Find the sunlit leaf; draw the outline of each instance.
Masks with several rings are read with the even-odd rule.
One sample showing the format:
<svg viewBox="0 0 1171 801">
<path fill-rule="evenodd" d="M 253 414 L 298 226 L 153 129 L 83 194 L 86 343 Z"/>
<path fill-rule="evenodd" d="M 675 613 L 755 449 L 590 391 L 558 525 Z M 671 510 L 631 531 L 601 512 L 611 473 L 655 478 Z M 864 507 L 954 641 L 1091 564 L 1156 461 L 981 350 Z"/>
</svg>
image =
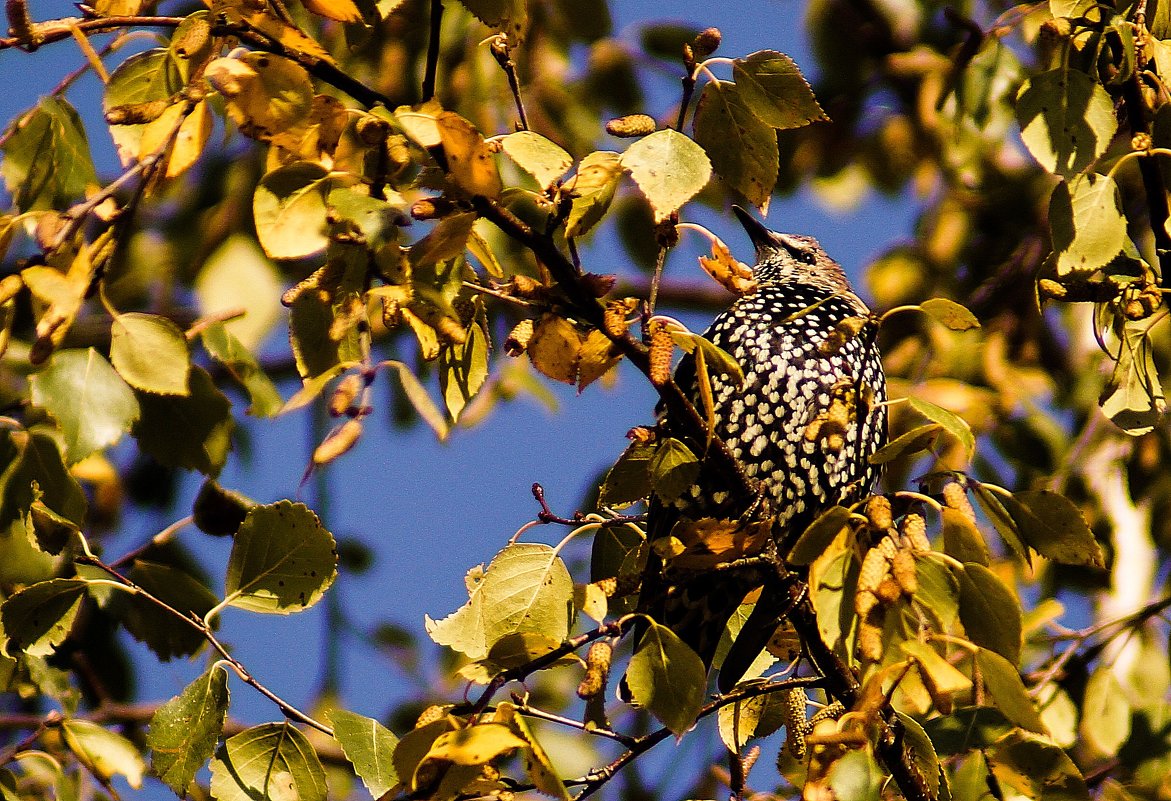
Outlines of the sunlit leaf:
<svg viewBox="0 0 1171 801">
<path fill-rule="evenodd" d="M 572 207 L 566 222 L 566 237 L 579 237 L 592 229 L 605 215 L 610 206 L 622 175 L 622 167 L 619 154 L 611 151 L 595 151 L 582 159 L 574 176 L 566 183 L 565 188 L 573 192 L 574 196 Z"/>
<path fill-rule="evenodd" d="M 1016 797 L 1063 801 L 1087 801 L 1090 797 L 1085 780 L 1074 762 L 1066 752 L 1043 737 L 1017 730 L 1004 735 L 987 751 L 988 765 L 999 786 Z"/>
<path fill-rule="evenodd" d="M 195 281 L 195 289 L 201 315 L 208 316 L 229 311 L 242 312 L 242 315 L 224 323 L 227 329 L 247 348 L 255 352 L 283 314 L 279 298 L 283 288 L 282 279 L 273 263 L 267 259 L 253 240 L 240 234 L 231 236 L 211 254 Z"/>
<path fill-rule="evenodd" d="M 519 131 L 500 138 L 501 149 L 520 167 L 533 176 L 542 190 L 547 190 L 567 172 L 573 161 L 569 153 L 546 137 L 531 131 Z"/>
<path fill-rule="evenodd" d="M 287 614 L 310 607 L 319 600 L 336 576 L 337 556 L 333 537 L 321 524 L 316 515 L 304 505 L 286 500 L 252 508 L 234 538 L 224 589 L 232 606 L 256 612 Z"/>
<path fill-rule="evenodd" d="M 355 23 L 363 21 L 361 13 L 352 0 L 305 0 L 305 7 L 316 14 L 345 23 Z M 376 797 L 382 793 L 375 793 Z"/>
<path fill-rule="evenodd" d="M 116 315 L 111 330 L 110 358 L 115 369 L 129 384 L 143 391 L 169 395 L 187 395 L 190 369 L 190 357 L 187 341 L 179 327 L 169 320 L 158 315 L 138 313 L 127 313 Z"/>
<path fill-rule="evenodd" d="M 399 780 L 394 768 L 393 757 L 398 738 L 376 720 L 342 709 L 336 709 L 330 713 L 335 738 L 365 786 L 374 798 L 381 797 L 397 784 Z"/>
<path fill-rule="evenodd" d="M 279 259 L 303 258 L 322 251 L 328 243 L 327 214 L 326 200 L 331 188 L 327 170 L 318 165 L 308 162 L 298 162 L 277 169 L 265 175 L 257 186 L 253 199 L 253 213 L 258 239 L 268 257 Z"/>
<path fill-rule="evenodd" d="M 904 455 L 913 455 L 928 450 L 933 447 L 944 427 L 936 421 L 928 424 L 915 428 L 901 435 L 881 448 L 869 457 L 870 464 L 884 464 L 892 461 Z"/>
<path fill-rule="evenodd" d="M 431 758 L 448 760 L 458 765 L 483 765 L 500 756 L 526 746 L 526 741 L 513 732 L 509 727 L 501 723 L 480 723 L 440 734 L 434 742 L 427 756 Z"/>
<path fill-rule="evenodd" d="M 987 567 L 974 563 L 966 563 L 959 575 L 960 588 L 959 615 L 969 639 L 976 644 L 996 652 L 1014 664 L 1020 661 L 1022 642 L 1022 628 L 1020 603 L 1013 592 Z"/>
<path fill-rule="evenodd" d="M 989 700 L 989 704 L 999 710 L 1009 721 L 1027 730 L 1044 734 L 1045 729 L 1032 700 L 1026 690 L 1016 667 L 1001 655 L 982 647 L 976 654 L 975 660 Z"/>
<path fill-rule="evenodd" d="M 682 441 L 674 438 L 667 438 L 658 444 L 648 466 L 652 484 L 657 494 L 669 501 L 679 497 L 691 487 L 699 476 L 700 464 L 695 455 Z"/>
<path fill-rule="evenodd" d="M 922 301 L 918 307 L 926 314 L 949 329 L 957 331 L 964 331 L 981 327 L 979 321 L 972 312 L 962 305 L 946 298 L 936 297 Z"/>
<path fill-rule="evenodd" d="M 908 399 L 910 406 L 929 420 L 940 425 L 950 434 L 957 439 L 964 449 L 968 460 L 972 457 L 975 447 L 975 439 L 968 423 L 961 417 L 937 405 L 919 398 L 912 397 Z"/>
<path fill-rule="evenodd" d="M 1118 126 L 1112 100 L 1104 88 L 1085 73 L 1075 69 L 1058 68 L 1035 75 L 1025 81 L 1017 95 L 1016 115 L 1021 127 L 1021 136 L 1027 148 L 1040 165 L 1050 172 L 1067 177 L 1084 170 L 1105 151 Z"/>
<path fill-rule="evenodd" d="M 1012 497 L 1003 499 L 1006 507 L 1018 525 L 1024 541 L 1042 555 L 1060 563 L 1099 568 L 1105 567 L 1105 558 L 1101 548 L 1088 526 L 1080 509 L 1063 495 L 1047 490 L 1015 492 Z"/>
<path fill-rule="evenodd" d="M 1092 173 L 1085 175 L 1074 175 L 1054 187 L 1049 206 L 1049 220 L 1058 275 L 1082 274 L 1087 275 L 1104 267 L 1121 253 L 1127 241 L 1127 222 L 1122 213 L 1119 191 L 1113 179 L 1105 175 Z"/>
<path fill-rule="evenodd" d="M 665 129 L 654 133 L 632 144 L 621 156 L 620 163 L 626 169 L 651 205 L 656 222 L 666 219 L 706 186 L 711 176 L 711 163 L 703 149 L 688 137 L 671 129 Z"/>
<path fill-rule="evenodd" d="M 449 415 L 456 422 L 467 405 L 483 386 L 488 377 L 488 343 L 486 333 L 478 321 L 473 321 L 467 328 L 464 342 L 445 345 L 440 349 L 439 358 L 440 391 L 443 395 Z"/>
<path fill-rule="evenodd" d="M 186 794 L 196 774 L 212 757 L 226 718 L 230 694 L 227 684 L 227 672 L 223 667 L 213 666 L 185 688 L 181 693 L 161 706 L 152 717 L 146 740 L 151 753 L 152 771 L 180 796 Z"/>
<path fill-rule="evenodd" d="M 1110 664 L 1100 664 L 1087 681 L 1081 710 L 1081 722 L 1078 730 L 1084 743 L 1104 758 L 1116 755 L 1130 737 L 1132 710 L 1127 691 L 1122 687 Z"/>
<path fill-rule="evenodd" d="M 60 425 L 64 437 L 65 455 L 68 462 L 77 462 L 94 452 L 117 443 L 140 417 L 140 407 L 132 390 L 104 358 L 95 349 L 65 350 L 54 354 L 47 366 L 30 379 L 33 403 L 48 410 Z"/>
<path fill-rule="evenodd" d="M 625 680 L 635 702 L 645 708 L 676 735 L 681 736 L 693 725 L 705 698 L 706 684 L 706 672 L 701 658 L 671 630 L 651 620 L 636 649 L 627 669 Z"/>
<path fill-rule="evenodd" d="M 124 737 L 91 721 L 80 719 L 69 719 L 62 722 L 61 727 L 65 742 L 73 753 L 101 778 L 107 780 L 116 775 L 123 775 L 132 789 L 140 789 L 146 766 L 137 746 Z"/>
<path fill-rule="evenodd" d="M 835 505 L 825 511 L 803 531 L 785 560 L 794 565 L 808 565 L 824 552 L 846 527 L 850 519 L 850 511 L 844 507 Z"/>
<path fill-rule="evenodd" d="M 237 58 L 231 57 L 217 58 L 205 67 L 204 77 L 226 99 L 229 115 L 245 135 L 256 139 L 267 140 L 306 118 L 311 111 L 314 94 L 311 82 L 305 69 L 293 61 L 269 53 L 253 51 L 244 53 Z"/>
<path fill-rule="evenodd" d="M 260 799 L 280 799 L 284 801 L 326 801 L 327 795 L 325 772 L 315 751 L 304 734 L 287 722 L 260 724 L 228 738 L 218 750 L 211 764 L 211 796 L 219 801 L 256 801 Z"/>
<path fill-rule="evenodd" d="M 453 112 L 443 111 L 435 118 L 450 178 L 456 185 L 469 194 L 497 198 L 502 190 L 502 182 L 493 156 L 479 130 L 466 119 Z"/>
<path fill-rule="evenodd" d="M 527 745 L 523 752 L 526 771 L 538 791 L 559 801 L 569 801 L 570 797 L 564 783 L 559 776 L 545 750 L 533 734 L 524 717 L 517 713 L 515 706 L 506 702 L 498 705 L 494 719 L 509 726 Z"/>
</svg>

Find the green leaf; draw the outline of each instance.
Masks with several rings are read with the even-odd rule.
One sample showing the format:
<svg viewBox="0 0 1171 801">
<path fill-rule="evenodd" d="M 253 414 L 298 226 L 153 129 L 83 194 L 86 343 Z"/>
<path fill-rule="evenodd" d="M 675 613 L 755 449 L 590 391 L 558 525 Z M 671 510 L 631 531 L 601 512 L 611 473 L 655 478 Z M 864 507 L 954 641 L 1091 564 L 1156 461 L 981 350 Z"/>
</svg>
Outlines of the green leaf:
<svg viewBox="0 0 1171 801">
<path fill-rule="evenodd" d="M 252 508 L 235 536 L 228 566 L 225 589 L 228 605 L 255 612 L 287 614 L 308 608 L 318 601 L 336 577 L 337 556 L 333 537 L 321 524 L 317 516 L 303 504 L 284 500 Z"/>
<path fill-rule="evenodd" d="M 1104 153 L 1118 126 L 1112 100 L 1107 92 L 1086 73 L 1066 68 L 1059 68 L 1035 75 L 1024 82 L 1017 96 L 1016 113 L 1024 143 L 1039 164 L 1050 172 L 1067 177 L 1082 171 Z"/>
<path fill-rule="evenodd" d="M 79 579 L 55 578 L 34 584 L 8 597 L 0 607 L 0 622 L 4 639 L 3 652 L 14 659 L 25 653 L 32 656 L 48 656 L 65 640 L 75 620 L 86 591 L 86 581 Z"/>
<path fill-rule="evenodd" d="M 954 666 L 930 644 L 915 640 L 906 640 L 899 643 L 899 648 L 909 656 L 913 657 L 918 671 L 925 681 L 929 680 L 934 689 L 933 694 L 950 696 L 956 693 L 970 691 L 973 685 L 972 680 Z"/>
<path fill-rule="evenodd" d="M 158 394 L 187 395 L 190 369 L 190 356 L 187 341 L 182 331 L 171 321 L 161 316 L 141 313 L 116 314 L 112 325 L 110 357 L 114 367 L 126 382 L 137 389 Z"/>
<path fill-rule="evenodd" d="M 143 394 L 137 396 L 143 414 L 132 431 L 140 447 L 163 465 L 198 471 L 206 475 L 216 476 L 226 461 L 231 445 L 231 433 L 235 425 L 229 400 L 215 386 L 210 376 L 201 368 L 193 366 L 189 381 L 189 396 Z"/>
<path fill-rule="evenodd" d="M 393 762 L 393 754 L 398 741 L 395 735 L 375 720 L 343 709 L 336 709 L 329 714 L 334 731 L 334 736 L 362 782 L 375 799 L 382 796 L 399 783 Z"/>
<path fill-rule="evenodd" d="M 622 176 L 622 167 L 619 154 L 611 151 L 595 151 L 583 158 L 573 178 L 566 183 L 566 188 L 574 194 L 572 207 L 566 221 L 565 236 L 571 238 L 581 236 L 590 230 L 603 219 L 611 204 Z"/>
<path fill-rule="evenodd" d="M 72 546 L 77 547 L 80 543 L 80 526 L 67 518 L 55 512 L 38 499 L 30 505 L 27 521 L 27 527 L 32 533 L 38 548 L 51 555 L 58 555 L 68 547 Z M 39 493 L 39 486 L 34 492 Z"/>
<path fill-rule="evenodd" d="M 280 723 L 267 723 L 252 727 L 228 739 L 218 750 L 211 764 L 211 796 L 219 801 L 257 801 L 261 799 L 288 801 L 326 801 L 327 789 L 324 770 L 309 740 L 287 721 Z"/>
<path fill-rule="evenodd" d="M 696 457 L 682 441 L 674 438 L 667 438 L 658 444 L 649 464 L 651 482 L 656 493 L 668 501 L 678 498 L 694 484 L 700 473 L 700 464 Z"/>
<path fill-rule="evenodd" d="M 421 419 L 431 427 L 441 441 L 445 440 L 450 433 L 451 427 L 446 417 L 436 405 L 421 382 L 412 371 L 408 365 L 400 362 L 388 362 L 387 364 L 394 369 L 403 393 Z"/>
<path fill-rule="evenodd" d="M 941 768 L 935 746 L 932 739 L 928 737 L 922 726 L 917 721 L 904 713 L 895 712 L 903 728 L 903 738 L 911 757 L 916 772 L 923 777 L 932 797 L 940 798 L 941 784 L 945 790 L 947 785 L 941 781 Z"/>
<path fill-rule="evenodd" d="M 105 89 L 102 101 L 103 114 L 116 107 L 149 103 L 153 101 L 167 101 L 183 88 L 184 80 L 173 54 L 169 49 L 155 48 L 131 56 L 121 63 L 112 73 Z M 109 129 L 123 165 L 128 166 L 138 161 L 141 155 L 141 144 L 146 124 L 110 124 Z"/>
<path fill-rule="evenodd" d="M 711 163 L 703 149 L 688 137 L 671 129 L 666 129 L 655 132 L 632 144 L 620 158 L 620 164 L 626 169 L 651 205 L 656 223 L 663 221 L 706 186 L 711 176 Z"/>
<path fill-rule="evenodd" d="M 1065 751 L 1042 737 L 1020 731 L 1012 731 L 1000 738 L 986 753 L 990 769 L 1002 789 L 1003 797 L 1036 799 L 1040 801 L 1088 801 L 1090 795 L 1084 779 L 1075 764 Z"/>
<path fill-rule="evenodd" d="M 1127 223 L 1121 208 L 1121 200 L 1117 186 L 1113 179 L 1104 175 L 1092 173 L 1074 175 L 1056 185 L 1050 198 L 1049 217 L 1053 249 L 1056 255 L 1056 270 L 1058 275 L 1087 275 L 1104 267 L 1121 253 L 1127 241 Z"/>
<path fill-rule="evenodd" d="M 519 166 L 535 179 L 542 190 L 547 190 L 568 171 L 573 162 L 571 155 L 558 145 L 541 135 L 530 131 L 519 131 L 501 137 L 499 141 L 504 152 Z"/>
<path fill-rule="evenodd" d="M 1006 507 L 1019 527 L 1023 540 L 1042 555 L 1059 563 L 1098 568 L 1105 568 L 1105 559 L 1101 548 L 1086 522 L 1079 508 L 1064 496 L 1048 490 L 1016 492 L 1011 498 L 1003 499 Z"/>
<path fill-rule="evenodd" d="M 655 451 L 654 446 L 640 442 L 632 442 L 621 455 L 606 475 L 599 493 L 599 505 L 620 508 L 625 508 L 648 496 L 651 491 L 651 483 L 649 467 Z"/>
<path fill-rule="evenodd" d="M 1029 564 L 1029 552 L 1022 539 L 1019 527 L 1002 502 L 1002 497 L 994 493 L 978 482 L 970 481 L 969 485 L 973 496 L 984 513 L 993 524 L 1008 549 L 1023 566 Z"/>
<path fill-rule="evenodd" d="M 1121 333 L 1118 358 L 1111 377 L 1099 399 L 1104 414 L 1117 426 L 1132 437 L 1152 432 L 1166 409 L 1166 403 L 1153 356 L 1153 348 L 1147 330 L 1149 324 L 1143 321 L 1127 321 Z"/>
<path fill-rule="evenodd" d="M 466 330 L 466 338 L 463 344 L 449 344 L 442 347 L 439 354 L 439 370 L 440 390 L 444 397 L 448 412 L 453 421 L 458 421 L 460 415 L 470 401 L 482 387 L 488 376 L 488 342 L 486 333 L 478 321 L 474 320 Z"/>
<path fill-rule="evenodd" d="M 922 610 L 934 618 L 939 630 L 947 630 L 951 628 L 958 616 L 958 608 L 960 591 L 958 578 L 952 564 L 941 555 L 934 552 L 915 554 L 916 573 L 918 580 L 918 588 L 914 595 L 914 601 Z"/>
<path fill-rule="evenodd" d="M 920 310 L 950 330 L 963 331 L 974 329 L 981 327 L 978 318 L 969 310 L 960 304 L 945 298 L 937 297 L 927 299 L 919 304 Z"/>
<path fill-rule="evenodd" d="M 1020 605 L 1014 593 L 990 569 L 980 564 L 968 562 L 959 574 L 960 591 L 959 606 L 959 616 L 969 640 L 978 645 L 996 652 L 1013 664 L 1019 663 L 1021 657 L 1022 639 L 1022 615 Z"/>
<path fill-rule="evenodd" d="M 93 347 L 85 350 L 66 350 L 55 352 L 44 369 L 30 377 L 33 403 L 48 410 L 57 421 L 63 433 L 64 455 L 69 463 L 76 463 L 92 453 L 117 443 L 139 417 L 140 409 L 133 392 L 103 357 Z"/>
<path fill-rule="evenodd" d="M 766 209 L 776 182 L 779 168 L 779 152 L 775 131 L 750 110 L 735 84 L 724 81 L 706 83 L 696 108 L 693 127 L 696 141 L 706 152 L 716 173 L 732 188 L 761 210 Z"/>
<path fill-rule="evenodd" d="M 982 534 L 975 524 L 963 511 L 949 507 L 941 509 L 943 541 L 943 549 L 946 554 L 961 562 L 971 562 L 986 566 L 990 563 L 990 555 Z"/>
<path fill-rule="evenodd" d="M 492 29 L 507 35 L 510 43 L 515 46 L 523 42 L 528 20 L 527 4 L 521 0 L 459 0 L 463 5 L 481 21 Z"/>
<path fill-rule="evenodd" d="M 133 789 L 141 788 L 146 765 L 136 746 L 126 738 L 91 721 L 78 719 L 69 719 L 62 722 L 61 729 L 66 743 L 72 752 L 97 775 L 106 781 L 117 774 L 122 774 Z"/>
<path fill-rule="evenodd" d="M 728 620 L 720 637 L 712 662 L 712 669 L 720 669 L 732 646 L 755 607 L 755 603 L 741 603 L 736 610 Z M 779 660 L 767 650 L 762 650 L 744 670 L 741 682 L 761 676 L 774 664 Z"/>
<path fill-rule="evenodd" d="M 768 125 L 778 129 L 789 129 L 801 127 L 816 121 L 829 121 L 828 117 L 818 103 L 808 83 L 793 60 L 788 56 L 774 50 L 764 50 L 733 60 L 733 76 L 740 93 L 751 112 Z"/>
<path fill-rule="evenodd" d="M 6 132 L 7 138 L 0 147 L 5 156 L 0 161 L 0 173 L 16 206 L 22 211 L 65 208 L 73 201 L 84 194 L 88 186 L 97 185 L 97 178 L 90 153 L 84 127 L 77 112 L 63 97 L 53 95 L 42 100 L 36 108 L 17 117 Z"/>
<path fill-rule="evenodd" d="M 933 447 L 944 427 L 936 421 L 928 424 L 915 428 L 901 435 L 881 448 L 869 457 L 870 464 L 885 464 L 905 455 L 913 455 L 928 450 Z"/>
<path fill-rule="evenodd" d="M 154 773 L 179 796 L 185 796 L 196 774 L 212 757 L 226 719 L 230 695 L 227 683 L 227 672 L 223 667 L 213 666 L 185 688 L 182 693 L 163 704 L 152 717 L 146 741 L 151 753 L 151 765 Z"/>
<path fill-rule="evenodd" d="M 223 323 L 217 322 L 205 327 L 201 333 L 202 343 L 210 355 L 227 369 L 234 379 L 244 387 L 252 401 L 247 413 L 259 417 L 273 417 L 282 409 L 283 401 L 273 382 L 260 366 L 253 355 L 233 333 Z"/>
<path fill-rule="evenodd" d="M 986 707 L 969 706 L 956 708 L 952 715 L 936 717 L 925 722 L 924 727 L 939 754 L 946 756 L 965 754 L 971 751 L 984 749 L 1013 728 L 1000 711 Z"/>
<path fill-rule="evenodd" d="M 0 433 L 0 489 L 0 535 L 19 537 L 19 541 L 27 541 L 24 535 L 36 533 L 26 531 L 26 513 L 39 498 L 40 502 L 53 512 L 76 524 L 84 521 L 86 512 L 86 498 L 78 482 L 69 472 L 62 458 L 56 437 L 42 430 Z M 6 574 L 23 582 L 37 579 L 19 574 Z M 10 550 L 8 555 L 15 560 Z"/>
<path fill-rule="evenodd" d="M 677 736 L 683 735 L 694 723 L 704 701 L 706 689 L 706 671 L 700 657 L 672 631 L 651 620 L 627 668 L 625 680 L 635 702 L 646 709 Z"/>
<path fill-rule="evenodd" d="M 267 256 L 276 259 L 291 259 L 308 257 L 324 250 L 328 243 L 327 200 L 331 187 L 328 170 L 312 162 L 297 162 L 274 170 L 265 175 L 257 186 L 253 198 L 253 213 L 258 239 Z"/>
<path fill-rule="evenodd" d="M 910 406 L 929 420 L 940 425 L 950 434 L 958 440 L 965 450 L 966 456 L 970 461 L 974 453 L 975 440 L 970 427 L 964 419 L 953 413 L 937 405 L 919 398 L 911 397 L 909 401 Z"/>
<path fill-rule="evenodd" d="M 223 487 L 212 479 L 206 479 L 201 486 L 193 505 L 193 520 L 196 526 L 206 533 L 213 536 L 230 536 L 235 534 L 246 518 L 248 511 L 257 505 L 256 502 L 240 493 Z"/>
<path fill-rule="evenodd" d="M 1000 654 L 982 647 L 976 654 L 975 661 L 991 706 L 999 710 L 1010 722 L 1027 730 L 1043 734 L 1045 733 L 1044 725 L 1033 703 L 1026 690 L 1016 667 Z"/>
<path fill-rule="evenodd" d="M 343 186 L 332 189 L 327 198 L 330 222 L 336 226 L 340 223 L 343 231 L 349 229 L 358 232 L 364 240 L 365 246 L 373 252 L 397 241 L 399 237 L 399 226 L 407 224 L 409 220 L 404 211 L 405 200 L 392 190 L 387 193 L 390 200 L 370 196 L 366 186 L 360 184 L 353 186 Z"/>
<path fill-rule="evenodd" d="M 772 692 L 759 695 L 721 707 L 718 713 L 718 728 L 721 739 L 727 748 L 733 752 L 739 752 L 750 739 L 763 738 L 775 732 L 784 724 L 786 703 L 782 699 L 782 693 Z"/>
<path fill-rule="evenodd" d="M 794 565 L 809 565 L 825 551 L 847 525 L 850 519 L 850 511 L 843 506 L 833 506 L 826 510 L 804 530 L 786 558 L 787 562 Z"/>
<path fill-rule="evenodd" d="M 572 613 L 573 581 L 564 563 L 553 548 L 539 543 L 516 543 L 505 547 L 492 559 L 482 585 L 484 624 L 489 644 L 506 635 L 522 631 L 538 633 L 561 642 L 568 636 Z"/>
<path fill-rule="evenodd" d="M 480 660 L 487 656 L 489 645 L 487 641 L 483 617 L 483 596 L 481 591 L 486 571 L 482 564 L 470 569 L 464 577 L 470 600 L 450 615 L 437 621 L 425 615 L 425 628 L 428 634 L 437 644 L 446 646 L 466 655 L 470 660 Z"/>
<path fill-rule="evenodd" d="M 1102 758 L 1115 757 L 1130 737 L 1132 709 L 1125 690 L 1120 683 L 1109 664 L 1099 664 L 1086 684 L 1081 711 L 1080 735 L 1083 742 Z"/>
<path fill-rule="evenodd" d="M 127 604 L 122 620 L 128 632 L 139 641 L 145 643 L 161 661 L 168 661 L 173 657 L 185 657 L 193 655 L 205 645 L 205 638 L 192 627 L 179 624 L 171 613 L 165 611 L 141 597 L 118 598 Z M 136 560 L 129 576 L 132 581 L 185 616 L 192 614 L 202 617 L 219 601 L 212 591 L 187 571 L 168 565 Z"/>
</svg>

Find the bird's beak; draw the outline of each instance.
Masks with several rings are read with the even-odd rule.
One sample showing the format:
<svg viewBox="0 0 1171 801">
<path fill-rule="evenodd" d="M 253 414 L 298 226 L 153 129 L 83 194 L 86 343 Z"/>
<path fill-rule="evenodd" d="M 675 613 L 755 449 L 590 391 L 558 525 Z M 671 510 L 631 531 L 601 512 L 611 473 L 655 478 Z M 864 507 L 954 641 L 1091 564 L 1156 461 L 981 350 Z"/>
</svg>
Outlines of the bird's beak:
<svg viewBox="0 0 1171 801">
<path fill-rule="evenodd" d="M 758 252 L 765 250 L 775 250 L 784 243 L 778 241 L 777 235 L 766 227 L 750 213 L 738 205 L 733 205 L 732 208 Z"/>
</svg>

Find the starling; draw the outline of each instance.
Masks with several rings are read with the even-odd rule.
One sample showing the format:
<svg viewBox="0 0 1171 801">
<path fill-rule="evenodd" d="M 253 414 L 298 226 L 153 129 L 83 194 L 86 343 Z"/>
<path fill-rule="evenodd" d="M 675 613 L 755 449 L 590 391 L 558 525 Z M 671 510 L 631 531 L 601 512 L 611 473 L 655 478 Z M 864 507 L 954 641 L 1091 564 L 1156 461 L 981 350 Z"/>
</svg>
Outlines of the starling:
<svg viewBox="0 0 1171 801">
<path fill-rule="evenodd" d="M 831 505 L 852 503 L 870 492 L 879 470 L 868 458 L 887 441 L 885 379 L 869 309 L 853 291 L 843 270 L 812 237 L 771 232 L 742 208 L 733 208 L 756 248 L 755 287 L 717 317 L 703 336 L 730 354 L 742 367 L 744 382 L 714 372 L 710 375 L 714 428 L 749 479 L 757 484 L 763 502 L 749 508 L 737 503 L 727 480 L 704 462 L 696 483 L 674 501 L 651 497 L 648 531 L 651 540 L 669 535 L 679 519 L 740 519 L 743 523 L 767 514 L 771 523 L 770 551 L 781 561 L 806 526 Z M 640 608 L 692 646 L 710 668 L 726 623 L 749 592 L 765 584 L 762 574 L 749 571 L 679 576 L 653 552 L 644 576 Z M 767 585 L 720 669 L 720 690 L 731 689 L 767 643 L 788 603 Z M 675 381 L 698 408 L 702 408 L 694 358 L 686 356 L 675 370 Z M 670 418 L 660 421 L 669 436 L 673 432 Z"/>
</svg>

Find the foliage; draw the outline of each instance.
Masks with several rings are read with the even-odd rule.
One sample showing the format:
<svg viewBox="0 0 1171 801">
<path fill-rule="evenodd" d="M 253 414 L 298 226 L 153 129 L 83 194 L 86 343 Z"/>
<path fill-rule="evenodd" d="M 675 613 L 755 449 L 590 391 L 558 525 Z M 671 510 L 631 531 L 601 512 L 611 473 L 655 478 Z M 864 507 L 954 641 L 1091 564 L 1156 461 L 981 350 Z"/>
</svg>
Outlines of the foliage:
<svg viewBox="0 0 1171 801">
<path fill-rule="evenodd" d="M 299 4 L 217 0 L 196 11 L 168 1 L 98 0 L 70 19 L 32 19 L 33 3 L 9 0 L 4 63 L 36 63 L 38 49 L 78 42 L 87 61 L 47 96 L 9 120 L 0 141 L 7 210 L 0 217 L 0 370 L 6 411 L 0 436 L 0 729 L 0 797 L 105 798 L 158 781 L 182 798 L 510 798 L 519 791 L 585 799 L 621 776 L 631 799 L 644 793 L 631 766 L 661 741 L 717 730 L 721 749 L 694 762 L 693 797 L 778 790 L 809 799 L 1166 798 L 1169 764 L 1166 597 L 1155 597 L 1171 526 L 1164 389 L 1168 318 L 1171 29 L 1163 6 L 1071 2 L 966 7 L 809 0 L 807 23 L 819 64 L 816 93 L 791 57 L 771 49 L 724 59 L 718 30 L 647 25 L 640 51 L 612 34 L 604 1 L 305 0 Z M 594 511 L 565 519 L 540 502 L 537 523 L 571 527 L 558 547 L 514 539 L 466 576 L 468 603 L 425 629 L 447 652 L 444 681 L 383 722 L 349 711 L 328 691 L 311 711 L 293 706 L 266 685 L 266 664 L 245 665 L 216 631 L 220 612 L 292 615 L 323 600 L 339 574 L 360 564 L 303 503 L 257 503 L 215 482 L 234 450 L 243 396 L 256 419 L 325 409 L 337 424 L 314 443 L 305 478 L 344 457 L 372 423 L 374 385 L 387 373 L 408 412 L 443 438 L 521 392 L 542 395 L 541 375 L 586 390 L 626 361 L 656 388 L 677 436 L 640 429 L 602 481 Z M 873 459 L 887 469 L 881 494 L 824 513 L 782 554 L 771 554 L 767 526 L 749 518 L 756 490 L 713 434 L 710 376 L 742 374 L 728 354 L 659 311 L 680 297 L 656 270 L 645 293 L 580 264 L 577 241 L 619 227 L 633 260 L 662 261 L 688 228 L 711 237 L 701 267 L 733 294 L 752 292 L 755 279 L 722 241 L 682 217 L 733 198 L 766 210 L 775 193 L 804 186 L 829 200 L 867 189 L 925 196 L 915 242 L 886 251 L 864 273 L 876 310 L 826 332 L 830 351 L 876 323 L 892 392 L 890 441 Z M 790 599 L 783 626 L 738 686 L 712 696 L 703 661 L 671 630 L 636 608 L 649 554 L 698 582 L 767 562 Z M 119 557 L 104 553 L 133 473 L 203 475 L 192 513 Z M 204 672 L 170 700 L 110 694 L 108 658 L 121 628 L 162 660 L 199 656 Z M 680 497 L 708 469 L 738 477 L 744 519 L 695 521 L 648 543 L 637 503 Z M 640 87 L 649 63 L 677 70 L 684 89 L 668 124 L 647 115 Z M 592 740 L 595 768 L 578 776 L 561 772 L 555 726 Z M 233 681 L 267 698 L 278 721 L 246 726 L 231 716 Z M 214 582 L 191 552 L 189 523 L 232 544 Z M 103 78 L 102 122 L 70 102 L 71 87 L 85 70 Z M 670 376 L 676 348 L 692 354 L 702 403 L 692 407 Z M 100 178 L 89 142 L 109 131 L 121 171 Z M 277 359 L 259 347 L 283 316 L 290 348 Z M 729 624 L 721 657 L 763 596 L 747 598 Z M 589 571 L 565 555 L 571 540 L 592 536 Z M 748 776 L 760 754 L 776 755 L 777 774 Z M 289 375 L 301 385 L 285 400 L 275 382 Z M 149 31 L 153 47 L 123 51 Z"/>
</svg>

